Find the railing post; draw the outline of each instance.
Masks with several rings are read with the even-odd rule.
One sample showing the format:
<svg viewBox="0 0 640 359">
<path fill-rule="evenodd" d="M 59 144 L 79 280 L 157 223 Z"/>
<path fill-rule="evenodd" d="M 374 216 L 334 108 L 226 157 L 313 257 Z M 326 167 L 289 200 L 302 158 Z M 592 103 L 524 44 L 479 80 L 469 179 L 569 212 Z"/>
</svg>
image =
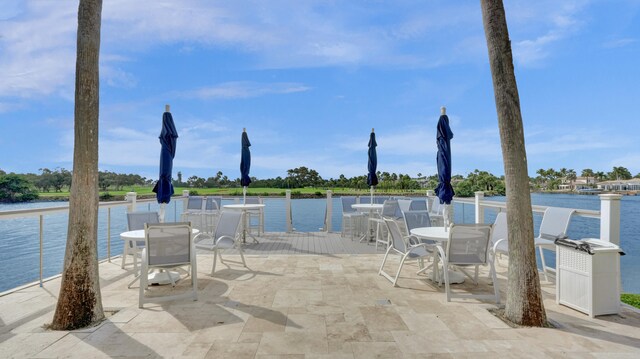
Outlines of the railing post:
<svg viewBox="0 0 640 359">
<path fill-rule="evenodd" d="M 326 232 L 329 233 L 332 231 L 332 192 L 331 190 L 327 190 L 326 196 L 327 195 L 326 214 L 325 221 L 326 227 Z"/>
<path fill-rule="evenodd" d="M 293 230 L 292 222 L 291 203 L 291 190 L 287 188 L 286 192 L 285 201 L 285 210 L 287 229 L 287 233 L 291 233 Z"/>
<path fill-rule="evenodd" d="M 111 241 L 111 234 L 110 236 L 111 230 L 111 207 L 108 207 L 107 210 L 107 254 L 108 262 L 111 262 L 111 247 L 110 249 Z"/>
<path fill-rule="evenodd" d="M 599 196 L 601 201 L 600 220 L 600 238 L 601 240 L 610 242 L 617 245 L 620 245 L 620 208 L 622 195 L 616 194 L 601 194 Z"/>
<path fill-rule="evenodd" d="M 43 215 L 39 215 L 39 252 L 40 256 L 39 261 L 39 286 L 42 287 L 43 285 Z"/>
<path fill-rule="evenodd" d="M 136 207 L 137 193 L 135 192 L 127 192 L 126 197 L 125 195 L 125 200 L 130 202 L 130 204 L 128 206 L 128 212 L 130 213 L 135 212 Z"/>
<path fill-rule="evenodd" d="M 187 212 L 188 200 L 189 194 L 189 190 L 184 190 L 182 191 L 183 203 L 183 212 L 181 213 L 185 213 Z M 177 222 L 177 219 L 176 220 Z"/>
<path fill-rule="evenodd" d="M 476 224 L 480 224 L 484 223 L 484 208 L 481 204 L 481 202 L 484 198 L 484 192 L 482 191 L 476 191 L 478 192 L 474 192 L 475 196 L 475 222 Z"/>
</svg>

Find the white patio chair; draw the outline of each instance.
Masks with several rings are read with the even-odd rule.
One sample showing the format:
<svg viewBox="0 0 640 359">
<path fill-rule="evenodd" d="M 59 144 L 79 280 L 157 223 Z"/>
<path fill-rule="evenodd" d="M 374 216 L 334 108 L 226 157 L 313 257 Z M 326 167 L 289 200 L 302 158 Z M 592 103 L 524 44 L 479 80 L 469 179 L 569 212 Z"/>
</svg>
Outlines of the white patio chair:
<svg viewBox="0 0 640 359">
<path fill-rule="evenodd" d="M 384 202 L 392 198 L 388 197 L 382 196 L 374 196 L 373 200 L 374 200 L 373 204 L 384 204 Z"/>
<path fill-rule="evenodd" d="M 205 231 L 202 225 L 202 217 L 204 213 L 204 196 L 192 196 L 190 195 L 187 199 L 187 206 L 186 210 L 182 214 L 180 219 L 184 222 L 191 222 L 193 227 L 201 230 Z"/>
<path fill-rule="evenodd" d="M 376 225 L 376 236 L 375 234 L 376 242 L 376 251 L 379 243 L 382 243 L 386 248 L 389 244 L 390 235 L 389 235 L 387 230 L 387 235 L 385 236 L 386 225 L 383 219 L 386 218 L 395 220 L 397 215 L 398 207 L 398 200 L 388 200 L 384 201 L 382 210 L 379 217 L 368 218 L 372 225 Z"/>
<path fill-rule="evenodd" d="M 190 298 L 197 301 L 197 264 L 195 251 L 193 247 L 192 230 L 190 223 L 180 222 L 176 223 L 145 224 L 145 247 L 142 252 L 142 262 L 140 279 L 139 298 L 139 307 L 142 308 L 144 303 L 164 301 L 186 298 Z M 185 266 L 190 266 L 190 274 L 187 270 L 187 274 L 191 276 L 191 290 L 184 293 L 166 296 L 157 296 L 149 297 L 144 294 L 148 288 L 148 274 L 150 270 L 155 269 L 166 271 L 180 268 Z M 167 276 L 175 288 L 175 281 L 169 272 Z"/>
<path fill-rule="evenodd" d="M 207 196 L 205 200 L 203 214 L 204 219 L 203 230 L 208 233 L 213 233 L 215 226 L 217 223 L 221 210 L 221 203 L 222 197 Z"/>
<path fill-rule="evenodd" d="M 426 244 L 420 244 L 413 246 L 408 245 L 401 233 L 398 223 L 394 219 L 383 218 L 384 221 L 387 226 L 391 239 L 391 245 L 388 247 L 379 270 L 379 275 L 383 276 L 392 282 L 393 286 L 397 286 L 397 281 L 404 264 L 408 260 L 417 260 L 421 271 L 424 270 L 423 263 L 423 259 L 433 255 L 428 249 Z M 394 277 L 383 270 L 388 257 L 391 252 L 398 254 L 401 256 L 398 269 Z"/>
<path fill-rule="evenodd" d="M 411 211 L 428 211 L 427 202 L 425 199 L 415 199 L 411 201 L 409 209 Z"/>
<path fill-rule="evenodd" d="M 431 206 L 429 210 L 430 217 L 432 221 L 432 225 L 437 226 L 443 226 L 444 224 L 444 211 L 445 205 L 441 204 L 439 198 L 435 197 L 433 201 Z"/>
<path fill-rule="evenodd" d="M 409 211 L 410 209 L 411 201 L 413 200 L 409 199 L 404 199 L 397 199 L 399 208 L 402 212 Z"/>
<path fill-rule="evenodd" d="M 507 217 L 506 212 L 498 212 L 493 225 L 491 240 L 491 248 L 490 246 L 491 253 L 494 257 L 500 254 L 508 254 L 508 234 Z"/>
<path fill-rule="evenodd" d="M 437 241 L 427 240 L 422 240 L 417 237 L 410 234 L 410 231 L 415 228 L 426 227 L 431 227 L 431 220 L 429 214 L 426 210 L 419 210 L 417 211 L 409 211 L 403 212 L 404 223 L 407 229 L 409 244 L 413 245 L 421 243 L 426 243 L 430 245 L 435 245 Z"/>
<path fill-rule="evenodd" d="M 464 225 L 458 225 L 452 224 L 449 229 L 449 238 L 446 244 L 446 248 L 441 244 L 436 245 L 439 256 L 443 264 L 443 274 L 445 285 L 446 298 L 449 302 L 453 297 L 464 298 L 476 298 L 495 299 L 496 303 L 500 303 L 498 284 L 494 265 L 493 256 L 488 255 L 488 248 L 491 237 L 491 225 L 478 224 Z M 449 269 L 450 266 L 456 266 L 477 285 L 478 281 L 478 270 L 480 265 L 485 265 L 490 264 L 490 272 L 494 290 L 494 295 L 480 294 L 467 294 L 453 293 L 450 288 Z M 475 274 L 473 277 L 464 269 L 467 267 L 475 267 Z"/>
<path fill-rule="evenodd" d="M 352 196 L 341 196 L 342 212 L 342 229 L 341 236 L 344 237 L 348 232 L 353 239 L 361 228 L 361 223 L 365 217 L 365 213 L 359 212 L 351 206 L 356 203 L 356 197 Z"/>
<path fill-rule="evenodd" d="M 541 223 L 538 237 L 534 239 L 535 245 L 539 250 L 543 271 L 546 279 L 548 282 L 548 273 L 551 272 L 555 273 L 555 268 L 547 267 L 544 255 L 543 249 L 551 250 L 555 252 L 555 245 L 554 240 L 557 238 L 566 238 L 566 235 L 571 217 L 575 210 L 570 208 L 548 207 L 545 211 Z"/>
<path fill-rule="evenodd" d="M 222 263 L 225 263 L 220 252 L 222 250 L 237 248 L 241 257 L 243 267 L 247 267 L 243 253 L 241 241 L 241 235 L 243 215 L 243 211 L 222 211 L 217 225 L 213 235 L 204 235 L 199 237 L 195 244 L 195 248 L 208 250 L 214 252 L 213 265 L 212 264 L 211 276 L 215 275 L 214 274 L 218 255 Z"/>
<path fill-rule="evenodd" d="M 264 233 L 264 211 L 262 207 L 258 209 L 251 209 L 246 211 L 247 218 L 247 222 L 250 226 L 246 230 L 257 229 L 258 236 Z M 263 201 L 261 197 L 246 197 L 245 202 L 247 204 L 263 204 Z M 252 221 L 252 219 L 256 219 L 256 222 Z"/>
<path fill-rule="evenodd" d="M 435 248 L 437 241 L 418 238 L 410 233 L 412 229 L 424 227 L 431 227 L 431 220 L 428 211 L 424 210 L 420 210 L 416 211 L 409 211 L 403 212 L 403 218 L 405 226 L 407 230 L 407 236 L 405 237 L 410 246 L 421 244 L 426 244 L 425 248 L 433 255 L 436 255 Z M 434 280 L 437 280 L 438 273 L 434 273 Z M 418 274 L 425 271 L 428 267 L 418 272 Z"/>
<path fill-rule="evenodd" d="M 144 230 L 146 223 L 153 224 L 159 223 L 159 216 L 157 212 L 132 212 L 127 214 L 128 231 L 139 230 Z M 134 271 L 137 275 L 138 271 L 137 258 L 140 254 L 145 244 L 144 240 L 138 241 L 130 240 L 125 243 L 124 242 L 121 268 L 124 268 L 127 256 L 133 255 Z"/>
</svg>

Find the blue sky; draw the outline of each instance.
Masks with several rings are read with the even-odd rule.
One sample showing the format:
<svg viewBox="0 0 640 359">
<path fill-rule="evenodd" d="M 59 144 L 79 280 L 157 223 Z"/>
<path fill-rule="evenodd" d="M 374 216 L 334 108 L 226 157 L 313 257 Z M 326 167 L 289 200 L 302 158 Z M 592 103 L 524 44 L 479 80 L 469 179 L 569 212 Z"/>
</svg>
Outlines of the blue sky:
<svg viewBox="0 0 640 359">
<path fill-rule="evenodd" d="M 164 104 L 169 103 L 180 136 L 173 171 L 207 178 L 220 171 L 232 178 L 239 177 L 240 137 L 244 126 L 253 145 L 251 175 L 261 178 L 286 176 L 286 170 L 303 165 L 315 169 L 325 178 L 367 174 L 367 139 L 373 126 L 377 134 L 379 171 L 435 174 L 435 131 L 441 105 L 447 107 L 454 136 L 452 141 L 453 173 L 465 175 L 475 169 L 504 174 L 492 85 L 479 1 L 203 1 L 150 1 L 104 0 L 101 43 L 100 169 L 157 177 L 160 146 L 158 141 Z M 530 176 L 540 167 L 609 170 L 614 166 L 626 166 L 634 175 L 640 171 L 640 0 L 505 1 L 525 129 Z M 38 172 L 39 167 L 72 169 L 74 85 L 77 1 L 33 1 L 3 0 L 0 18 L 0 168 L 8 172 Z"/>
</svg>

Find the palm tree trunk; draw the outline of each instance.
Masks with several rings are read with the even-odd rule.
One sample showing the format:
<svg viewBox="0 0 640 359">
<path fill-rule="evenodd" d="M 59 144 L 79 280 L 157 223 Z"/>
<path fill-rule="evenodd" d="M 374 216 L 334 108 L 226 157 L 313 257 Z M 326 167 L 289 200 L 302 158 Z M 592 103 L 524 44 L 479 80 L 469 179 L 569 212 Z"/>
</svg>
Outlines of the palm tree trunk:
<svg viewBox="0 0 640 359">
<path fill-rule="evenodd" d="M 97 246 L 98 190 L 98 132 L 99 102 L 99 55 L 102 0 L 80 0 L 78 13 L 77 48 L 74 121 L 75 122 L 74 163 L 69 204 L 68 236 L 67 240 L 60 292 L 51 328 L 58 330 L 70 330 L 88 326 L 104 319 L 99 282 Z"/>
<path fill-rule="evenodd" d="M 481 0 L 482 13 L 492 75 L 505 172 L 509 245 L 508 283 L 505 316 L 514 323 L 530 326 L 542 326 L 546 324 L 546 315 L 542 299 L 535 253 L 533 223 L 523 126 L 516 80 L 514 70 L 506 17 L 502 0 Z"/>
</svg>

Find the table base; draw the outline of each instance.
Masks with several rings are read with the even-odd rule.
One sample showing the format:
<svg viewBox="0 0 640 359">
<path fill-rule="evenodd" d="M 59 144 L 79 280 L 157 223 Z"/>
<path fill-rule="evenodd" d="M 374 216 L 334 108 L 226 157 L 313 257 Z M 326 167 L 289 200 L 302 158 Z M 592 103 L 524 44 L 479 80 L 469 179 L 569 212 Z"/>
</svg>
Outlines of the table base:
<svg viewBox="0 0 640 359">
<path fill-rule="evenodd" d="M 155 272 L 148 275 L 148 283 L 152 285 L 164 285 L 171 284 L 171 280 L 169 278 L 169 274 L 174 282 L 174 283 L 180 279 L 180 273 L 173 271 L 163 271 L 161 272 Z"/>
<path fill-rule="evenodd" d="M 448 272 L 449 276 L 449 280 L 450 284 L 459 284 L 464 283 L 465 279 L 465 278 L 464 274 L 456 271 L 450 270 Z M 444 282 L 444 276 L 443 274 L 439 281 L 436 278 L 435 272 L 431 274 L 433 275 L 428 278 L 432 280 L 432 281 L 441 284 Z M 429 267 L 421 270 L 416 273 L 425 273 L 426 271 Z M 440 271 L 440 268 L 438 268 L 438 271 Z"/>
</svg>

